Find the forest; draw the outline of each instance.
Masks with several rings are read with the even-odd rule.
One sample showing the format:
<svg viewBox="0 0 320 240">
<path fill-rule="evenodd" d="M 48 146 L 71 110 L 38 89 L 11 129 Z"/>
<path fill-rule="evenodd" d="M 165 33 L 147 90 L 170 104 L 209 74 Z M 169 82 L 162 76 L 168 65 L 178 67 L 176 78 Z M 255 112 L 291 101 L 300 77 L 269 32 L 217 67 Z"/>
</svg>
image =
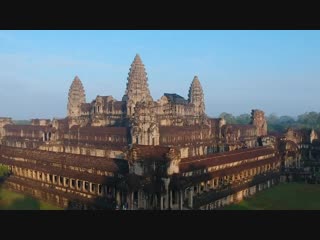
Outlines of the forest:
<svg viewBox="0 0 320 240">
<path fill-rule="evenodd" d="M 279 116 L 275 114 L 269 114 L 266 118 L 268 125 L 268 132 L 284 132 L 288 127 L 297 128 L 311 129 L 320 130 L 320 113 L 314 112 L 307 112 L 296 117 L 293 117 L 285 115 L 283 116 Z M 224 118 L 228 124 L 249 124 L 251 120 L 250 114 L 242 114 L 235 116 L 230 113 L 222 112 L 219 117 Z"/>
</svg>

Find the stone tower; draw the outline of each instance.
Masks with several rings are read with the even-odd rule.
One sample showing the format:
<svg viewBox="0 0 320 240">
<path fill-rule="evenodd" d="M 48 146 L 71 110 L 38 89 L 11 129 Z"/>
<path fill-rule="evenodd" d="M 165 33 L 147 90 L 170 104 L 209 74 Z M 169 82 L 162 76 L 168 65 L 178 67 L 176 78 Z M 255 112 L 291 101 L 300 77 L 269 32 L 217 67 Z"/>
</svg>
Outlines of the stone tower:
<svg viewBox="0 0 320 240">
<path fill-rule="evenodd" d="M 77 117 L 81 115 L 81 104 L 86 103 L 86 100 L 84 88 L 81 81 L 78 76 L 76 76 L 73 81 L 69 90 L 68 99 L 68 107 L 67 105 L 68 113 L 68 117 Z"/>
<path fill-rule="evenodd" d="M 148 145 L 159 145 L 159 128 L 158 123 L 154 109 L 153 102 L 149 101 L 150 102 L 137 102 L 131 123 L 131 141 L 133 144 Z"/>
<path fill-rule="evenodd" d="M 197 76 L 195 76 L 192 82 L 190 87 L 188 96 L 189 98 L 189 102 L 194 104 L 195 106 L 195 114 L 197 115 L 201 115 L 205 114 L 204 93 L 203 95 L 203 92 L 202 87 L 199 80 Z"/>
<path fill-rule="evenodd" d="M 127 109 L 127 115 L 131 117 L 134 113 L 134 109 L 137 103 L 140 102 L 148 102 L 153 101 L 152 97 L 151 97 L 147 82 L 148 80 L 144 65 L 139 55 L 137 54 L 134 59 L 129 72 L 127 80 L 128 80 L 125 94 L 122 101 L 126 101 Z"/>
<path fill-rule="evenodd" d="M 251 113 L 251 124 L 255 125 L 257 130 L 257 135 L 258 137 L 267 135 L 267 122 L 264 115 L 264 112 L 260 110 L 256 109 L 253 109 Z"/>
</svg>

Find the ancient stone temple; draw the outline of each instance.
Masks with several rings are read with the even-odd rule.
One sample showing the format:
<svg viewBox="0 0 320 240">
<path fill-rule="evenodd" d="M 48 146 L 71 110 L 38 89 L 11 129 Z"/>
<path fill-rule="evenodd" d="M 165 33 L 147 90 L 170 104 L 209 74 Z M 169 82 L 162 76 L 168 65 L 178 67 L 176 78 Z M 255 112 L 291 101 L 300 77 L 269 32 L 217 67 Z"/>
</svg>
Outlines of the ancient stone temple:
<svg viewBox="0 0 320 240">
<path fill-rule="evenodd" d="M 251 123 L 256 127 L 257 131 L 257 136 L 266 136 L 267 134 L 267 123 L 264 114 L 264 112 L 260 110 L 256 109 L 251 111 Z"/>
<path fill-rule="evenodd" d="M 267 137 L 267 123 L 261 110 L 252 110 L 252 123 L 248 125 L 227 124 L 224 119 L 209 117 L 205 111 L 205 95 L 198 76 L 194 76 L 188 93 L 165 93 L 157 100 L 153 99 L 149 90 L 147 72 L 140 56 L 136 55 L 130 68 L 126 85 L 125 93 L 120 101 L 110 95 L 98 96 L 90 102 L 86 101 L 85 88 L 77 75 L 73 81 L 69 91 L 67 109 L 67 117 L 62 119 L 34 119 L 30 125 L 16 125 L 8 118 L 0 118 L 0 163 L 9 166 L 12 174 L 5 183 L 9 188 L 39 197 L 68 209 L 113 209 L 117 208 L 136 209 L 214 209 L 241 199 L 269 187 L 278 181 L 280 164 L 279 152 L 275 142 L 262 143 L 261 137 Z"/>
<path fill-rule="evenodd" d="M 82 83 L 78 77 L 79 76 L 76 76 L 73 81 L 70 88 L 68 98 L 68 116 L 71 117 L 77 117 L 81 115 L 81 105 L 86 102 L 85 93 Z"/>
<path fill-rule="evenodd" d="M 153 101 L 153 100 L 150 94 L 147 81 L 148 80 L 144 65 L 139 55 L 137 54 L 134 59 L 133 63 L 131 65 L 130 71 L 127 79 L 128 79 L 125 95 L 124 95 L 122 100 L 127 103 L 126 104 L 127 108 L 126 107 L 126 112 L 128 116 L 132 116 L 134 113 L 134 109 L 136 104 L 140 102 L 144 102 L 148 103 Z"/>
<path fill-rule="evenodd" d="M 196 115 L 201 115 L 205 114 L 204 93 L 203 95 L 203 92 L 202 87 L 199 80 L 197 76 L 195 76 L 190 87 L 189 94 L 188 93 L 189 100 L 188 98 L 189 103 L 195 104 L 194 105 L 195 107 L 195 111 L 194 111 Z"/>
</svg>

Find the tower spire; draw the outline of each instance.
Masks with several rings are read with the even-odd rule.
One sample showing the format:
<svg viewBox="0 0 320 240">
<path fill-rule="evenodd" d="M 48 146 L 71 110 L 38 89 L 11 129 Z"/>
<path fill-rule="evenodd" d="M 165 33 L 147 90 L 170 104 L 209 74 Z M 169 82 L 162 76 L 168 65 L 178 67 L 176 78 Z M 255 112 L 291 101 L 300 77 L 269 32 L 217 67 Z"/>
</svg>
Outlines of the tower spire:
<svg viewBox="0 0 320 240">
<path fill-rule="evenodd" d="M 123 98 L 123 100 L 127 102 L 127 112 L 128 116 L 133 114 L 136 103 L 141 102 L 146 102 L 153 101 L 149 91 L 147 74 L 143 63 L 138 53 L 136 55 L 131 65 L 127 80 L 128 80 L 125 94 Z"/>
<path fill-rule="evenodd" d="M 81 109 L 80 111 L 81 104 L 85 103 L 86 101 L 85 91 L 82 83 L 79 77 L 76 75 L 70 87 L 68 97 L 68 107 L 67 105 L 68 113 L 68 117 L 73 117 L 82 115 L 81 114 Z"/>
<path fill-rule="evenodd" d="M 199 115 L 201 115 L 205 113 L 205 107 L 204 100 L 204 96 L 202 87 L 198 78 L 198 76 L 195 76 L 192 82 L 190 87 L 188 96 L 189 98 L 189 102 L 194 104 L 195 106 L 195 113 Z"/>
</svg>

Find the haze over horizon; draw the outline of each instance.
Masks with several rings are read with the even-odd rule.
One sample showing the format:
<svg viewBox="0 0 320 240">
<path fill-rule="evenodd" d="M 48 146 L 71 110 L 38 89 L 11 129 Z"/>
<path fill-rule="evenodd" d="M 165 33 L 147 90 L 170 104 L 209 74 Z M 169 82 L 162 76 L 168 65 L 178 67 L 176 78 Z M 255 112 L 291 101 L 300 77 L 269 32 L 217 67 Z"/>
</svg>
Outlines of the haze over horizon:
<svg viewBox="0 0 320 240">
<path fill-rule="evenodd" d="M 129 69 L 135 55 L 139 53 L 146 68 L 150 92 L 154 100 L 158 100 L 164 93 L 176 93 L 186 98 L 193 76 L 198 76 L 204 91 L 207 115 L 217 118 L 221 112 L 227 112 L 235 115 L 250 113 L 252 109 L 261 109 L 268 115 L 273 112 L 279 116 L 283 115 L 296 116 L 310 111 L 320 112 L 320 104 L 316 101 L 320 87 L 320 69 L 317 64 L 320 60 L 320 31 L 169 31 L 134 30 L 126 31 L 54 31 L 50 30 L 34 31 L 0 31 L 0 117 L 10 117 L 18 119 L 65 117 L 66 113 L 69 87 L 77 74 L 85 87 L 87 102 L 91 102 L 98 95 L 111 95 L 120 101 L 125 91 Z"/>
</svg>

